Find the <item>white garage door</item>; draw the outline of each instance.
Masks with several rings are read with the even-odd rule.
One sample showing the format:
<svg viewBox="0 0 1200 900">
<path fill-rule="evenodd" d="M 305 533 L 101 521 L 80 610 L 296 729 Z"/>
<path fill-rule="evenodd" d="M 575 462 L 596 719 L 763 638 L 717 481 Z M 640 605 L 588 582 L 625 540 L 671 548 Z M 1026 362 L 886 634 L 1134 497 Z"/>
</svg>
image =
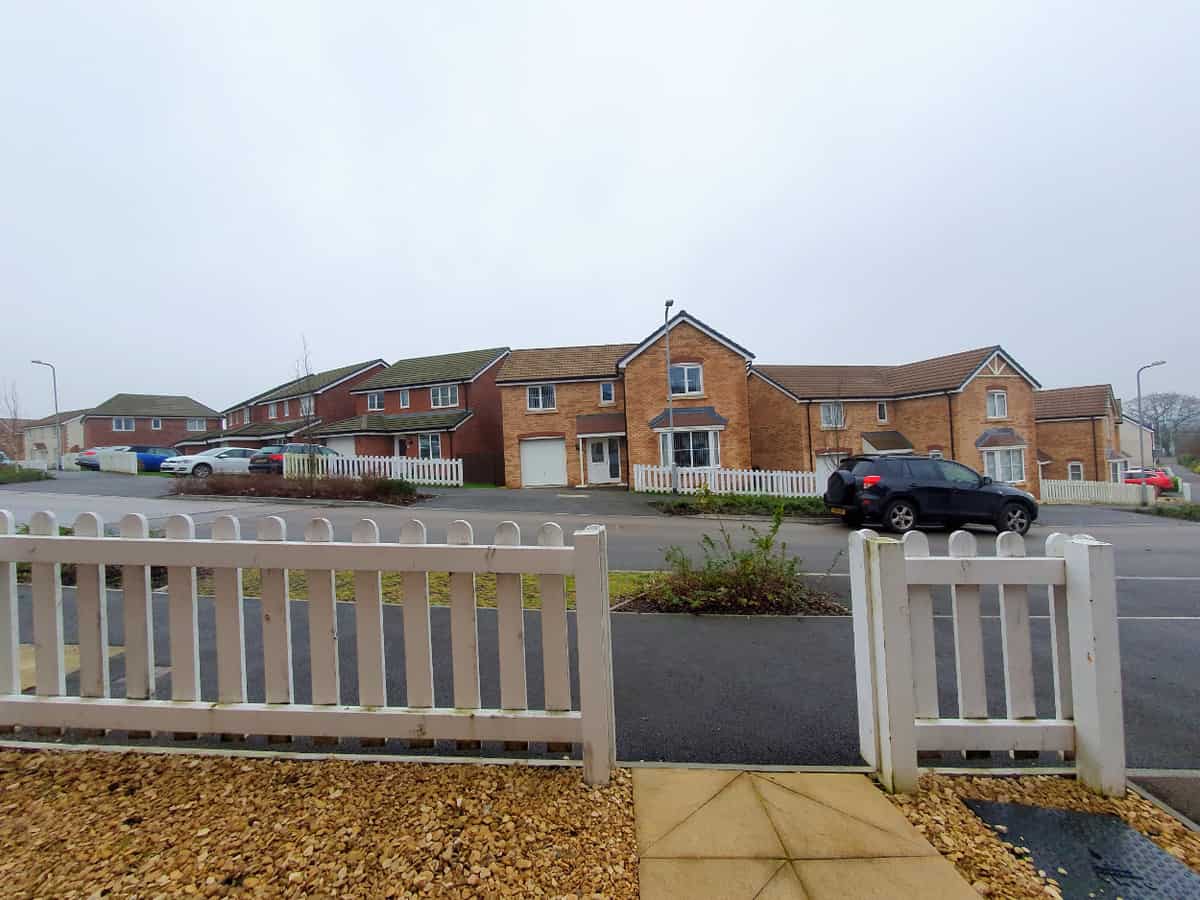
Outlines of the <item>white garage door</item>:
<svg viewBox="0 0 1200 900">
<path fill-rule="evenodd" d="M 334 437 L 327 439 L 326 445 L 331 449 L 343 456 L 355 456 L 355 437 Z"/>
<path fill-rule="evenodd" d="M 522 479 L 523 486 L 553 485 L 567 485 L 565 443 L 563 438 L 552 439 L 528 439 L 520 441 L 520 452 Z"/>
</svg>

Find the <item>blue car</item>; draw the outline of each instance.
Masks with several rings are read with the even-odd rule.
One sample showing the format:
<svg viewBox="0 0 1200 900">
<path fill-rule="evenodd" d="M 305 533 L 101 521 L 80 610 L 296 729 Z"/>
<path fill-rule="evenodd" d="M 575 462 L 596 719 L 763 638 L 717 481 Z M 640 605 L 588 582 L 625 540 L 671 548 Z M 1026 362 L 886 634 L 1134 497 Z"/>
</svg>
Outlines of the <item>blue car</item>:
<svg viewBox="0 0 1200 900">
<path fill-rule="evenodd" d="M 178 451 L 171 448 L 157 447 L 145 445 L 121 445 L 116 446 L 92 448 L 86 451 L 77 458 L 76 465 L 82 469 L 99 470 L 98 451 L 120 451 L 136 453 L 138 460 L 138 466 L 141 471 L 152 472 L 158 472 L 164 460 L 178 456 Z"/>
</svg>

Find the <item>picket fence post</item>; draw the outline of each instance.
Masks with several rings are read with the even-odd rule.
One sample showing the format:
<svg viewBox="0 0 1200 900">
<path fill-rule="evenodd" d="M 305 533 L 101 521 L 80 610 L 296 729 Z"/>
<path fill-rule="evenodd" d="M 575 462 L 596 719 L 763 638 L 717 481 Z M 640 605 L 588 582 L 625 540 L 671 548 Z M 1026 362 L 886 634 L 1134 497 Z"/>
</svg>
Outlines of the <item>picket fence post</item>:
<svg viewBox="0 0 1200 900">
<path fill-rule="evenodd" d="M 1123 796 L 1126 787 L 1124 723 L 1115 582 L 1114 547 L 1080 534 L 1065 543 L 1066 578 L 1072 693 L 1076 741 L 1077 779 L 1087 787 L 1105 796 Z"/>
<path fill-rule="evenodd" d="M 584 773 L 585 781 L 591 785 L 607 785 L 616 761 L 615 725 L 607 557 L 607 531 L 602 525 L 591 525 L 575 532 L 576 570 L 576 597 L 580 696 Z"/>
<path fill-rule="evenodd" d="M 851 533 L 849 540 L 850 593 L 851 597 L 860 754 L 869 766 L 877 769 L 879 761 L 878 724 L 878 710 L 875 695 L 875 660 L 873 617 L 867 589 L 865 542 L 878 535 L 869 529 L 862 529 Z"/>
<path fill-rule="evenodd" d="M 20 693 L 21 689 L 20 672 L 18 615 L 17 564 L 13 562 L 0 562 L 0 629 L 2 633 L 0 641 L 0 695 Z M 6 510 L 0 510 L 0 537 L 16 533 L 13 514 Z"/>
</svg>

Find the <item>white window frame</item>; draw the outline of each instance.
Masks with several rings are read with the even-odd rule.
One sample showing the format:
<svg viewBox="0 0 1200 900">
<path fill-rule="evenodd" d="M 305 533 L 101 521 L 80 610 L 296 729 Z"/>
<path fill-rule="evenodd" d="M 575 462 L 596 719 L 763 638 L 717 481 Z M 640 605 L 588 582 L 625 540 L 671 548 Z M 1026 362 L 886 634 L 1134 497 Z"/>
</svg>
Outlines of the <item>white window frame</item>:
<svg viewBox="0 0 1200 900">
<path fill-rule="evenodd" d="M 383 392 L 372 392 L 367 394 L 367 398 L 366 407 L 369 412 L 376 411 L 383 411 L 385 402 Z"/>
<path fill-rule="evenodd" d="M 273 402 L 268 404 L 268 419 L 276 419 L 278 416 L 278 410 L 277 403 Z"/>
<path fill-rule="evenodd" d="M 1128 462 L 1123 459 L 1109 460 L 1110 481 L 1114 483 L 1123 483 L 1125 478 L 1125 473 L 1128 468 Z"/>
<path fill-rule="evenodd" d="M 702 434 L 707 435 L 706 439 L 709 458 L 708 464 L 704 466 L 692 466 L 675 462 L 676 468 L 720 468 L 720 432 L 716 429 L 675 429 L 674 432 L 666 430 L 660 432 L 659 446 L 660 454 L 660 465 L 666 467 L 672 465 L 674 454 L 667 449 L 672 439 L 672 434 L 676 435 L 687 434 L 691 435 Z M 694 445 L 685 452 L 694 455 L 696 451 Z"/>
<path fill-rule="evenodd" d="M 671 396 L 687 397 L 692 396 L 700 396 L 704 395 L 703 368 L 702 363 L 672 363 L 668 375 L 668 385 Z M 675 370 L 682 370 L 683 380 L 683 390 L 676 392 L 671 376 Z M 696 374 L 695 380 L 697 384 L 694 389 L 689 389 L 689 374 L 693 369 Z"/>
<path fill-rule="evenodd" d="M 615 382 L 602 382 L 600 385 L 600 403 L 606 405 L 615 403 Z M 607 389 L 608 396 L 605 395 Z"/>
<path fill-rule="evenodd" d="M 827 430 L 841 429 L 845 427 L 845 410 L 842 401 L 827 401 L 820 404 L 820 428 Z"/>
<path fill-rule="evenodd" d="M 554 384 L 527 385 L 527 411 L 542 412 L 556 410 L 557 391 Z M 547 390 L 549 394 L 550 405 L 545 405 Z M 537 400 L 535 405 L 534 399 L 536 395 Z"/>
<path fill-rule="evenodd" d="M 299 406 L 299 414 L 302 416 L 309 416 L 313 415 L 315 407 L 313 395 L 306 395 L 299 398 L 298 402 Z"/>
<path fill-rule="evenodd" d="M 402 409 L 410 407 L 410 393 L 409 389 L 405 388 L 399 391 L 399 404 Z"/>
<path fill-rule="evenodd" d="M 249 424 L 251 420 L 251 411 L 249 407 L 247 407 L 242 410 L 242 418 L 243 424 Z"/>
<path fill-rule="evenodd" d="M 987 392 L 986 409 L 986 415 L 988 419 L 1009 419 L 1007 401 L 1007 390 L 990 390 Z M 992 412 L 994 408 L 997 412 Z M 1003 409 L 999 409 L 1002 405 Z"/>
<path fill-rule="evenodd" d="M 290 403 L 289 399 L 285 399 L 283 402 L 283 416 L 285 419 L 289 417 L 290 413 L 289 407 Z"/>
<path fill-rule="evenodd" d="M 1026 447 L 1019 446 L 1015 447 L 999 447 L 986 449 L 982 452 L 985 474 L 997 483 L 1021 483 L 1026 480 L 1024 455 Z M 1012 454 L 1017 454 L 1016 458 L 1020 464 L 1019 473 L 1015 473 L 1012 466 L 1013 460 Z M 1008 475 L 1019 474 L 1019 477 L 1002 478 L 1007 463 Z"/>
<path fill-rule="evenodd" d="M 162 430 L 162 421 L 161 417 L 151 417 L 151 430 Z"/>
<path fill-rule="evenodd" d="M 133 432 L 136 428 L 136 420 L 134 417 L 114 416 L 112 419 L 112 430 L 115 432 Z"/>
<path fill-rule="evenodd" d="M 1084 465 L 1082 461 L 1068 461 L 1067 472 L 1067 480 L 1072 481 L 1084 481 Z M 1075 476 L 1078 472 L 1078 477 Z"/>
<path fill-rule="evenodd" d="M 927 455 L 932 459 L 944 459 L 943 451 L 939 450 L 930 450 Z"/>
<path fill-rule="evenodd" d="M 457 407 L 459 404 L 459 393 L 457 384 L 451 384 L 449 385 L 439 385 L 430 388 L 430 404 L 432 409 Z M 445 391 L 445 398 L 447 402 L 439 402 L 439 395 Z"/>
<path fill-rule="evenodd" d="M 877 421 L 880 423 L 888 423 L 888 409 L 886 401 L 877 401 L 876 407 Z"/>
<path fill-rule="evenodd" d="M 422 459 L 439 459 L 443 458 L 441 454 L 441 434 L 435 432 L 431 433 L 421 433 L 417 435 L 418 439 L 418 456 Z"/>
<path fill-rule="evenodd" d="M 185 430 L 189 432 L 202 432 L 207 430 L 207 419 L 196 417 L 186 418 L 185 426 Z"/>
</svg>

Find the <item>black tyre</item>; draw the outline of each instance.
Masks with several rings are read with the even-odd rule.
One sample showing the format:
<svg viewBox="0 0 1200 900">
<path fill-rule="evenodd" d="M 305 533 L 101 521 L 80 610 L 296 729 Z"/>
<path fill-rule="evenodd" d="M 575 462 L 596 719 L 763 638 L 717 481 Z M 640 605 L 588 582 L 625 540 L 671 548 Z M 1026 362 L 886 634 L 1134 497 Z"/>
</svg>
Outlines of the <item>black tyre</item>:
<svg viewBox="0 0 1200 900">
<path fill-rule="evenodd" d="M 212 473 L 212 466 L 202 463 L 195 466 L 192 471 L 192 476 L 203 479 L 209 477 Z"/>
<path fill-rule="evenodd" d="M 1030 511 L 1023 503 L 1011 501 L 1004 504 L 997 516 L 995 523 L 995 527 L 999 533 L 1011 531 L 1023 536 L 1028 532 L 1032 521 Z"/>
<path fill-rule="evenodd" d="M 861 512 L 856 511 L 850 511 L 840 517 L 841 522 L 848 528 L 856 529 L 861 527 L 863 523 L 863 517 Z"/>
<path fill-rule="evenodd" d="M 892 501 L 886 508 L 883 517 L 883 525 L 889 530 L 900 533 L 905 533 L 915 528 L 917 523 L 917 511 L 915 505 L 910 500 L 903 499 Z"/>
</svg>

